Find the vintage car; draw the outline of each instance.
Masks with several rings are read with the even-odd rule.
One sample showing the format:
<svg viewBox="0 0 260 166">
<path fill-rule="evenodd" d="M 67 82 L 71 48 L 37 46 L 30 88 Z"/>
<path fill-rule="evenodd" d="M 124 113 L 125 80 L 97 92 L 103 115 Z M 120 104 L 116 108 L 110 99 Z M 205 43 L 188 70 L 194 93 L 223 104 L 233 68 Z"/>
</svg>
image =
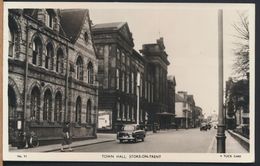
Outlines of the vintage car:
<svg viewBox="0 0 260 166">
<path fill-rule="evenodd" d="M 200 130 L 201 132 L 203 130 L 207 131 L 208 129 L 208 124 L 206 123 L 201 123 Z"/>
<path fill-rule="evenodd" d="M 140 129 L 140 127 L 138 125 L 134 124 L 128 124 L 123 126 L 122 130 L 117 133 L 117 138 L 120 142 L 121 144 L 123 141 L 127 141 L 130 142 L 128 141 L 137 142 L 139 140 L 144 141 L 144 139 L 146 135 L 145 130 Z"/>
</svg>

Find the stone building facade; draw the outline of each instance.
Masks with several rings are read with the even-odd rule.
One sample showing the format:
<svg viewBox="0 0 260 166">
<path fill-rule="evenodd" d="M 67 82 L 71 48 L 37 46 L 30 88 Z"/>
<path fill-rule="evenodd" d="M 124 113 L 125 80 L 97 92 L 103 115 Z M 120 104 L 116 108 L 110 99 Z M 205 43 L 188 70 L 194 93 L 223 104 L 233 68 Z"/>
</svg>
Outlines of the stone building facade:
<svg viewBox="0 0 260 166">
<path fill-rule="evenodd" d="M 96 49 L 98 60 L 98 67 L 99 95 L 99 125 L 98 129 L 101 131 L 116 131 L 120 129 L 123 124 L 130 124 L 137 123 L 151 129 L 152 129 L 154 123 L 160 124 L 162 116 L 168 111 L 166 95 L 167 95 L 167 66 L 169 63 L 167 59 L 167 55 L 164 50 L 165 49 L 162 38 L 156 41 L 158 43 L 143 45 L 143 49 L 139 51 L 144 55 L 142 55 L 133 49 L 134 45 L 132 35 L 126 22 L 118 22 L 114 23 L 95 24 L 92 28 L 92 32 Z"/>
<path fill-rule="evenodd" d="M 9 10 L 8 21 L 9 28 L 8 77 L 9 135 L 9 143 L 14 145 L 18 138 L 19 132 L 27 132 L 34 131 L 41 142 L 52 141 L 59 141 L 62 137 L 62 123 L 67 121 L 71 122 L 71 131 L 74 139 L 95 138 L 96 132 L 98 92 L 95 75 L 96 76 L 98 63 L 92 41 L 89 14 L 88 10 L 72 10 L 68 9 L 64 10 L 54 9 L 15 9 Z"/>
</svg>

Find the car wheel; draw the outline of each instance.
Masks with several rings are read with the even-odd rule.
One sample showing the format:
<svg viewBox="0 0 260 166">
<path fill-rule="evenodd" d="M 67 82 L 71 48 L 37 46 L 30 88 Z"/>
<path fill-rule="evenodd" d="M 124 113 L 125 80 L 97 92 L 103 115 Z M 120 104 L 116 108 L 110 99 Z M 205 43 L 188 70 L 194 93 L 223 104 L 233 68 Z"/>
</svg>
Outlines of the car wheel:
<svg viewBox="0 0 260 166">
<path fill-rule="evenodd" d="M 120 143 L 124 142 L 122 141 L 124 140 L 120 140 Z"/>
<path fill-rule="evenodd" d="M 144 138 L 140 139 L 143 141 L 141 142 L 144 142 Z"/>
</svg>

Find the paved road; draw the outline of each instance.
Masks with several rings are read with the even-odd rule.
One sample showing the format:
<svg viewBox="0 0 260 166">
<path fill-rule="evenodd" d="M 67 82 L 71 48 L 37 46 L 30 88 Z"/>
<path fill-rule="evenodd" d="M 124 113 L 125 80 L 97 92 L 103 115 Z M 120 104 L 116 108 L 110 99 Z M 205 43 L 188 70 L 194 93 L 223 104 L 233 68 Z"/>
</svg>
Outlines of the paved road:
<svg viewBox="0 0 260 166">
<path fill-rule="evenodd" d="M 151 134 L 146 137 L 144 142 L 132 143 L 120 143 L 116 141 L 85 146 L 74 148 L 74 152 L 156 152 L 164 153 L 162 152 L 193 153 L 204 153 L 208 152 L 209 148 L 213 143 L 213 139 L 215 139 L 216 131 L 214 128 L 209 131 L 201 131 L 197 128 L 198 129 L 192 129 L 184 130 L 186 129 L 181 129 L 177 131 L 173 130 L 169 130 L 168 132 L 160 132 Z"/>
</svg>

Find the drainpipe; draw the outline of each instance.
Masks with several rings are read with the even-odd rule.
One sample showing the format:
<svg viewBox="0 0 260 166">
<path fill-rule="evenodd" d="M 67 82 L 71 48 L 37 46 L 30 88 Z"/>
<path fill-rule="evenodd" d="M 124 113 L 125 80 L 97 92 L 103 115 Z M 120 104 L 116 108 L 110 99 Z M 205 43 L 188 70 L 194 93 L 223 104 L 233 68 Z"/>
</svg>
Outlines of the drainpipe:
<svg viewBox="0 0 260 166">
<path fill-rule="evenodd" d="M 24 105 L 23 112 L 24 110 L 23 121 L 23 130 L 24 132 L 26 128 L 26 124 L 27 110 L 26 111 L 27 104 L 26 106 L 27 100 L 27 87 L 28 71 L 28 58 L 29 42 L 29 31 L 30 25 L 29 27 L 29 22 L 27 19 L 26 34 L 26 47 L 25 62 L 24 78 Z"/>
<path fill-rule="evenodd" d="M 69 69 L 69 52 L 68 43 L 67 41 L 66 46 L 67 61 L 66 64 L 67 62 L 66 67 L 66 74 L 65 89 L 65 103 L 64 116 L 63 120 L 64 122 L 68 120 L 70 118 L 66 117 L 69 115 L 68 112 L 68 85 Z"/>
</svg>

